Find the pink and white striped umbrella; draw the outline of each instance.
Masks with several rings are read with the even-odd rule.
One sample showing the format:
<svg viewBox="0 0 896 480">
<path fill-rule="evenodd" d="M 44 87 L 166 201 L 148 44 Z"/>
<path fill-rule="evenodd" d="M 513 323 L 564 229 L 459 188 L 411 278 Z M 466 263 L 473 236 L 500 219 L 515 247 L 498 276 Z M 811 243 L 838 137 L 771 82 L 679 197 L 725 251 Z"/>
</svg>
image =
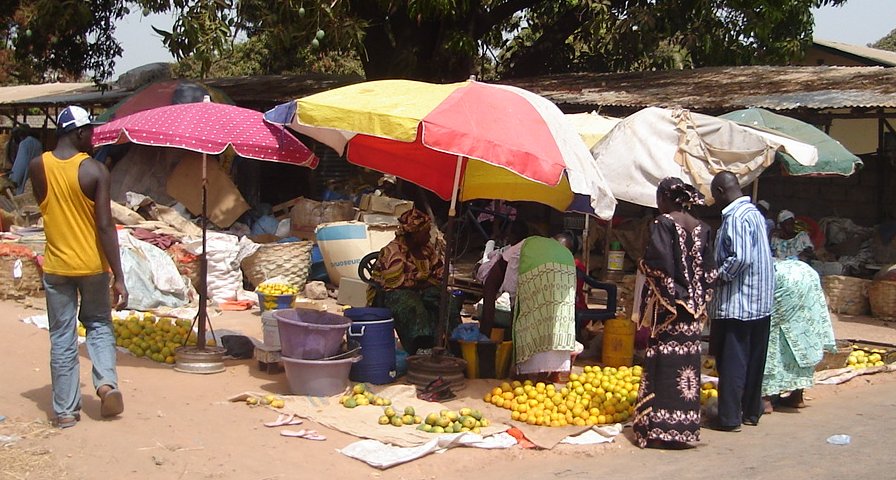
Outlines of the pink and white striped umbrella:
<svg viewBox="0 0 896 480">
<path fill-rule="evenodd" d="M 287 163 L 315 168 L 318 162 L 317 157 L 301 142 L 283 127 L 265 122 L 261 112 L 225 104 L 204 102 L 165 106 L 131 114 L 95 128 L 92 141 L 95 146 L 132 142 L 143 145 L 179 148 L 206 154 L 221 154 L 230 146 L 240 156 L 258 160 Z"/>
</svg>

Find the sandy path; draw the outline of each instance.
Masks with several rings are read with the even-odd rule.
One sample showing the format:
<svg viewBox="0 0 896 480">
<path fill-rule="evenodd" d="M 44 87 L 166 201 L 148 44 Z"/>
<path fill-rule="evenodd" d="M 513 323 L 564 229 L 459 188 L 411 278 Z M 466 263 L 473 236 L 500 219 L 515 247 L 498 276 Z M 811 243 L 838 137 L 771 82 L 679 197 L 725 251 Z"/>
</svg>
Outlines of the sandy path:
<svg viewBox="0 0 896 480">
<path fill-rule="evenodd" d="M 795 413 L 776 413 L 763 419 L 760 427 L 747 427 L 739 434 L 703 430 L 703 443 L 696 449 L 679 453 L 636 449 L 627 439 L 596 447 L 560 446 L 550 451 L 456 449 L 382 472 L 339 454 L 336 450 L 356 439 L 321 427 L 328 438 L 326 443 L 284 438 L 261 424 L 276 417 L 273 411 L 225 402 L 227 396 L 246 390 L 286 391 L 284 376 L 261 374 L 253 361 L 228 361 L 226 373 L 208 376 L 181 374 L 147 360 L 119 354 L 119 373 L 126 402 L 125 415 L 109 422 L 99 418 L 97 397 L 91 396 L 89 363 L 82 347 L 82 379 L 85 417 L 77 427 L 19 441 L 13 449 L 47 449 L 55 467 L 31 478 L 126 478 L 180 479 L 393 478 L 400 479 L 465 478 L 474 475 L 480 478 L 594 478 L 609 474 L 619 478 L 691 478 L 734 474 L 736 478 L 773 478 L 784 472 L 795 478 L 830 478 L 868 474 L 891 479 L 896 466 L 892 453 L 896 447 L 896 438 L 890 432 L 896 424 L 896 375 L 864 376 L 840 386 L 819 386 L 808 392 L 810 407 Z M 0 430 L 32 420 L 47 421 L 50 397 L 47 332 L 17 321 L 28 312 L 16 303 L 0 302 L 0 320 L 5 340 L 0 356 L 0 414 L 9 417 Z M 869 318 L 835 322 L 837 338 L 858 338 L 896 343 L 896 327 Z M 258 315 L 240 311 L 212 319 L 215 327 L 238 330 L 261 337 Z M 834 447 L 824 442 L 833 433 L 852 434 L 853 442 L 848 447 Z M 0 464 L 0 479 L 17 478 L 4 472 Z"/>
</svg>

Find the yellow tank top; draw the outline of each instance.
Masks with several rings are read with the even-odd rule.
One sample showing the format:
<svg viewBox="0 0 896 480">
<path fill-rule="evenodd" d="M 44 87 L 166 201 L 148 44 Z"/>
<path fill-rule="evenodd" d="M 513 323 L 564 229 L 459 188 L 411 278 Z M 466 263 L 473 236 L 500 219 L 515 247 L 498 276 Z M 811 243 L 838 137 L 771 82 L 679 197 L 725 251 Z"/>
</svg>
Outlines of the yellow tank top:
<svg viewBox="0 0 896 480">
<path fill-rule="evenodd" d="M 97 232 L 94 208 L 94 202 L 82 192 L 78 177 L 79 167 L 85 159 L 89 158 L 88 154 L 80 153 L 68 159 L 59 159 L 50 152 L 45 152 L 42 157 L 47 187 L 46 197 L 40 204 L 46 238 L 46 245 L 43 270 L 47 273 L 70 276 L 84 276 L 97 274 L 108 271 L 108 263 L 102 251 Z"/>
</svg>

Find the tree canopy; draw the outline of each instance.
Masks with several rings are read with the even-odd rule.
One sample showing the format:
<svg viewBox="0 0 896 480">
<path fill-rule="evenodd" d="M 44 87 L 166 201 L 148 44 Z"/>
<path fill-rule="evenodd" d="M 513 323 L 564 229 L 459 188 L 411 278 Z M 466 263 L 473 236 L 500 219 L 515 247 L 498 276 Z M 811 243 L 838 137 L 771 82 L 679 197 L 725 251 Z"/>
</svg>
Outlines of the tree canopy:
<svg viewBox="0 0 896 480">
<path fill-rule="evenodd" d="M 896 28 L 887 35 L 883 37 L 874 43 L 870 44 L 870 47 L 875 48 L 896 52 Z"/>
<path fill-rule="evenodd" d="M 243 61 L 252 73 L 274 73 L 328 69 L 350 71 L 359 62 L 367 79 L 402 77 L 433 81 L 461 80 L 473 73 L 485 78 L 576 71 L 616 71 L 785 62 L 800 55 L 811 41 L 814 7 L 843 4 L 846 0 L 581 0 L 63 0 L 21 0 L 2 3 L 4 45 L 0 60 L 11 53 L 16 65 L 13 76 L 20 78 L 46 76 L 46 71 L 68 76 L 94 70 L 96 79 L 108 78 L 121 51 L 113 36 L 116 21 L 133 6 L 146 12 L 168 12 L 176 18 L 171 31 L 158 30 L 167 48 L 191 70 L 203 74 L 236 66 L 235 61 Z"/>
<path fill-rule="evenodd" d="M 308 63 L 309 57 L 301 55 L 310 46 L 312 53 L 336 52 L 340 56 L 357 55 L 368 79 L 399 76 L 434 81 L 462 80 L 471 74 L 508 76 L 577 71 L 615 71 L 765 63 L 783 63 L 798 57 L 811 42 L 813 22 L 811 8 L 841 4 L 847 0 L 584 0 L 366 0 L 256 0 L 195 2 L 148 0 L 140 2 L 154 11 L 177 11 L 179 19 L 171 32 L 162 33 L 176 57 L 196 56 L 206 65 L 226 48 L 225 34 L 239 32 L 249 38 L 262 37 L 261 43 L 270 54 L 266 61 L 271 72 L 294 69 Z"/>
<path fill-rule="evenodd" d="M 7 0 L 0 3 L 0 84 L 23 83 L 33 83 L 79 79 L 86 72 L 93 72 L 94 78 L 101 80 L 109 77 L 114 71 L 115 61 L 122 53 L 121 45 L 114 39 L 115 23 L 130 11 L 125 2 L 118 0 Z"/>
</svg>

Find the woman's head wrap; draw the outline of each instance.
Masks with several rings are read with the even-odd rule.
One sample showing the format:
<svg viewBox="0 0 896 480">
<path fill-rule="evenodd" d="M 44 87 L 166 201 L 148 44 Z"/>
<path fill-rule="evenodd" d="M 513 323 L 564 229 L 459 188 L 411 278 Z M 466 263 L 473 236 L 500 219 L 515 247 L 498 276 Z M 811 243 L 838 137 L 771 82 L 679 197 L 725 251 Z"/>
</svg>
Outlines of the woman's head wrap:
<svg viewBox="0 0 896 480">
<path fill-rule="evenodd" d="M 424 230 L 428 231 L 431 227 L 431 218 L 427 215 L 413 207 L 412 209 L 402 214 L 399 218 L 399 223 L 400 225 L 397 234 L 410 234 L 419 232 Z"/>
<path fill-rule="evenodd" d="M 680 179 L 676 177 L 667 177 L 661 181 L 658 187 L 658 192 L 680 207 L 686 209 L 694 205 L 703 205 L 705 204 L 703 195 L 693 186 L 685 183 Z"/>
<path fill-rule="evenodd" d="M 785 209 L 780 212 L 779 212 L 777 220 L 779 225 L 780 224 L 789 219 L 795 219 L 795 215 L 790 211 Z"/>
</svg>

